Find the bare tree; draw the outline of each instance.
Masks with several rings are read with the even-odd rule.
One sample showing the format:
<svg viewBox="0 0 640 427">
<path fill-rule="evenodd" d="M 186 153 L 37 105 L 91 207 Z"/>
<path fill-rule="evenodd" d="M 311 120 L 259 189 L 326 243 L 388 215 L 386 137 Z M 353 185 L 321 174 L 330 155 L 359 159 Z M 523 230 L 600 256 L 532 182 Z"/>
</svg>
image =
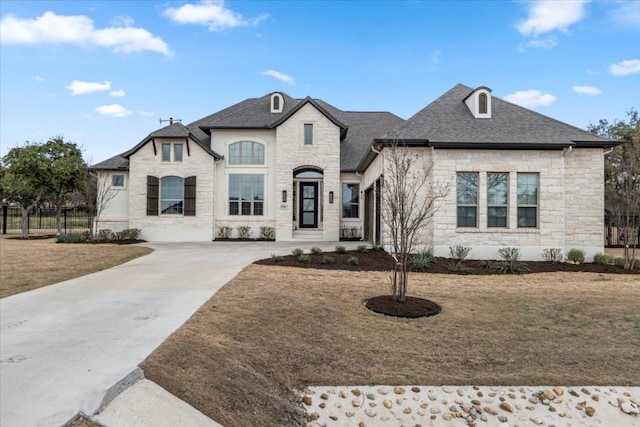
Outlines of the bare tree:
<svg viewBox="0 0 640 427">
<path fill-rule="evenodd" d="M 97 174 L 92 174 L 92 178 L 95 179 L 95 214 L 91 230 L 94 237 L 97 235 L 99 227 L 99 223 L 105 212 L 112 203 L 117 194 L 117 192 L 111 189 L 110 175 L 98 172 Z"/>
<path fill-rule="evenodd" d="M 392 254 L 396 260 L 391 276 L 391 286 L 394 299 L 401 302 L 405 301 L 408 287 L 411 254 L 419 243 L 422 236 L 422 231 L 432 218 L 439 208 L 441 200 L 449 194 L 449 185 L 434 183 L 432 179 L 432 164 L 426 164 L 421 156 L 397 141 L 389 144 L 382 149 L 383 163 L 382 218 L 388 243 L 392 249 Z"/>
</svg>

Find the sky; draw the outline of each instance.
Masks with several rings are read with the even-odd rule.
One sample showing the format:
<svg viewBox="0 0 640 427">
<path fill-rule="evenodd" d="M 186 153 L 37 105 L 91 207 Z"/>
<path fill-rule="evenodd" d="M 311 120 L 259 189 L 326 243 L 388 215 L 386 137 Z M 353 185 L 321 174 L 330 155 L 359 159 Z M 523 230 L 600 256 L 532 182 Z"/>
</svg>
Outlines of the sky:
<svg viewBox="0 0 640 427">
<path fill-rule="evenodd" d="M 95 164 L 129 149 L 172 117 L 187 124 L 243 100 L 281 90 L 291 96 L 319 98 L 345 111 L 388 111 L 407 119 L 458 83 L 473 87 L 488 86 L 493 95 L 583 129 L 601 119 L 625 119 L 628 110 L 640 107 L 640 0 L 466 1 L 223 1 L 212 0 L 162 1 L 26 1 L 0 0 L 0 155 L 26 142 L 45 142 L 56 135 L 79 145 L 88 164 Z"/>
</svg>

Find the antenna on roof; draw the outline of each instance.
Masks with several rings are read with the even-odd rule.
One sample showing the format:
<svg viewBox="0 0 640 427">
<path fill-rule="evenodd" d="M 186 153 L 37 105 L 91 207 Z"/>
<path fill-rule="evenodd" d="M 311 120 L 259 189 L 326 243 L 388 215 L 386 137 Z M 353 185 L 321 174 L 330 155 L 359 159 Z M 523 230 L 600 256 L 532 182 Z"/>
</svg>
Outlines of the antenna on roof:
<svg viewBox="0 0 640 427">
<path fill-rule="evenodd" d="M 168 118 L 170 119 L 164 119 L 160 118 L 159 121 L 161 125 L 164 122 L 169 122 L 170 125 L 174 123 L 175 122 L 181 123 L 181 119 L 175 119 L 172 117 Z"/>
</svg>

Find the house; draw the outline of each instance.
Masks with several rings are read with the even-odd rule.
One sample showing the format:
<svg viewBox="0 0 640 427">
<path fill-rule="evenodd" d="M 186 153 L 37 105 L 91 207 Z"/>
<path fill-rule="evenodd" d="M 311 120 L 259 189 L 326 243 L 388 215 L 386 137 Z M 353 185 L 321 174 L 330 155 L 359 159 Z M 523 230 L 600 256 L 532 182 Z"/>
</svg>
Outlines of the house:
<svg viewBox="0 0 640 427">
<path fill-rule="evenodd" d="M 582 248 L 589 258 L 603 250 L 604 174 L 604 150 L 618 144 L 492 96 L 489 87 L 472 88 L 458 84 L 406 121 L 388 112 L 346 112 L 316 98 L 295 99 L 280 91 L 248 99 L 185 126 L 176 122 L 153 132 L 128 151 L 93 166 L 115 195 L 101 215 L 98 227 L 111 229 L 140 228 L 142 238 L 151 241 L 209 241 L 224 237 L 230 228 L 235 238 L 241 227 L 253 238 L 273 234 L 277 241 L 313 240 L 334 241 L 351 236 L 375 243 L 385 240 L 380 194 L 385 181 L 384 150 L 391 139 L 419 156 L 425 165 L 432 166 L 432 183 L 449 183 L 451 190 L 423 234 L 424 244 L 434 247 L 436 255 L 447 256 L 451 245 L 472 246 L 471 258 L 495 258 L 498 249 L 509 246 L 520 247 L 523 259 L 539 260 L 544 249 L 561 248 L 565 254 L 570 248 Z"/>
</svg>

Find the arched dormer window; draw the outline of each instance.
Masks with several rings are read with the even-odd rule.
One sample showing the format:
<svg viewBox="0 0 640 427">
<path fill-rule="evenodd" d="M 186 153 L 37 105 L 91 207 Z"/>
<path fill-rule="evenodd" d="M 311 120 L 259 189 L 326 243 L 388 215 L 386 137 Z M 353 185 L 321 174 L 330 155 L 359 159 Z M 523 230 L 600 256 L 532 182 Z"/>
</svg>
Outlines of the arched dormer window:
<svg viewBox="0 0 640 427">
<path fill-rule="evenodd" d="M 276 92 L 271 95 L 271 110 L 270 108 L 271 113 L 280 113 L 283 111 L 284 101 L 282 94 Z"/>
<path fill-rule="evenodd" d="M 253 141 L 240 141 L 229 145 L 229 165 L 260 165 L 264 164 L 264 145 Z"/>
<path fill-rule="evenodd" d="M 485 93 L 481 93 L 480 95 L 479 93 L 479 114 L 486 114 L 488 113 L 487 102 L 487 96 Z"/>
</svg>

